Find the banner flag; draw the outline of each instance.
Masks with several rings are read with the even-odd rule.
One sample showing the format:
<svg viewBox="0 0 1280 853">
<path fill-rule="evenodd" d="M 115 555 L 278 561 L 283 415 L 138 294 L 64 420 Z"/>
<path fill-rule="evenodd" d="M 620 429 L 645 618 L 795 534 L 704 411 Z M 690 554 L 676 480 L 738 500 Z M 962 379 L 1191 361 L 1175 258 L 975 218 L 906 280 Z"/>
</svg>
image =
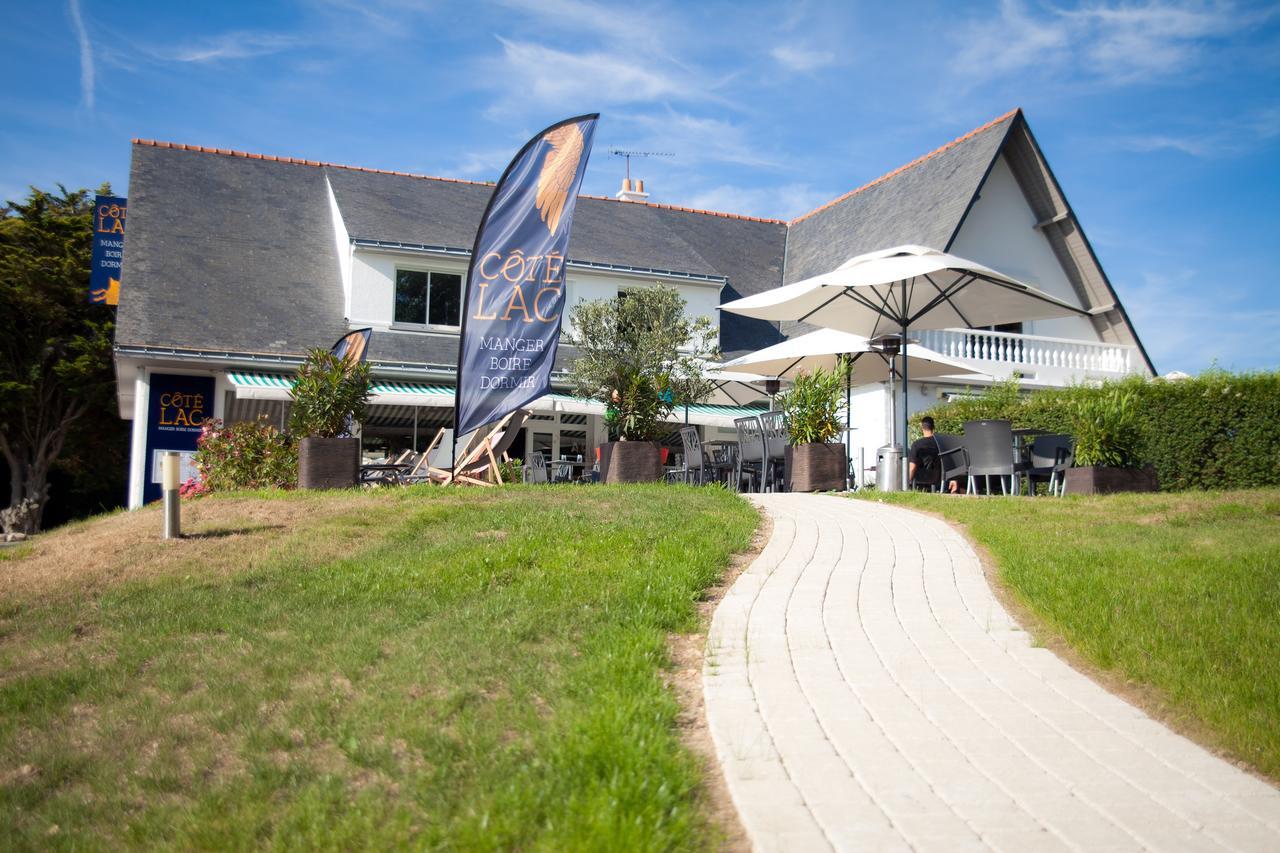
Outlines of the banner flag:
<svg viewBox="0 0 1280 853">
<path fill-rule="evenodd" d="M 531 139 L 512 160 L 494 190 L 480 223 L 467 275 L 459 349 L 455 403 L 455 438 L 499 419 L 548 393 L 565 303 L 565 258 L 576 200 L 590 152 L 598 113 L 562 120 Z"/>
<path fill-rule="evenodd" d="M 92 256 L 89 302 L 118 306 L 123 253 L 127 199 L 98 195 L 95 199 Z"/>
<path fill-rule="evenodd" d="M 372 328 L 363 328 L 351 332 L 339 339 L 331 349 L 331 354 L 351 365 L 357 365 L 363 363 L 367 357 L 368 344 L 372 333 Z"/>
</svg>

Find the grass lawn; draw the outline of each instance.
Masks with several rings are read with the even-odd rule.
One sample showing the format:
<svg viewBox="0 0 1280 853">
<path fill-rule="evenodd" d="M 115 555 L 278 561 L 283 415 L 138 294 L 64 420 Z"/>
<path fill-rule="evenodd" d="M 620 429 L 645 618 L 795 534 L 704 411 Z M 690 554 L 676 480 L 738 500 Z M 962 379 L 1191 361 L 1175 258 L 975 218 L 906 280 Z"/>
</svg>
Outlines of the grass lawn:
<svg viewBox="0 0 1280 853">
<path fill-rule="evenodd" d="M 701 800 L 698 764 L 680 744 L 676 702 L 665 683 L 668 634 L 696 629 L 696 601 L 750 539 L 758 517 L 746 503 L 718 489 L 643 486 L 379 490 L 372 493 L 248 495 L 202 499 L 184 507 L 189 540 L 162 543 L 156 509 L 95 519 L 42 536 L 31 546 L 0 551 L 0 849 L 142 846 L 384 848 L 391 846 L 552 849 L 694 849 L 716 842 Z"/>
<path fill-rule="evenodd" d="M 997 497 L 971 498 L 918 494 L 886 496 L 893 503 L 938 513 L 967 526 L 969 534 L 992 553 L 1006 587 L 1043 622 L 1043 629 L 1057 634 L 1094 665 L 1147 687 L 1141 698 L 1161 716 L 1203 741 L 1226 750 L 1274 779 L 1280 779 L 1280 489 L 1250 491 L 1025 499 Z"/>
</svg>

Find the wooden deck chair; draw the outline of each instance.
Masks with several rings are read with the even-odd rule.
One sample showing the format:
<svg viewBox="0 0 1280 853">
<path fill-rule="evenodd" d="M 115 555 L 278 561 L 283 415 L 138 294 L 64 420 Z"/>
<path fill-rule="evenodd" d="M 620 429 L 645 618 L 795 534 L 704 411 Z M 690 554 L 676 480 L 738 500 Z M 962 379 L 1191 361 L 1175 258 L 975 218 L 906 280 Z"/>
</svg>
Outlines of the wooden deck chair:
<svg viewBox="0 0 1280 853">
<path fill-rule="evenodd" d="M 500 419 L 483 437 L 472 443 L 468 451 L 462 454 L 445 481 L 446 484 L 458 482 L 484 486 L 503 484 L 498 460 L 505 457 L 515 438 L 530 414 L 528 410 L 517 410 Z"/>
<path fill-rule="evenodd" d="M 428 445 L 417 458 L 415 464 L 402 478 L 403 483 L 410 484 L 437 480 L 448 475 L 451 464 L 450 454 L 453 450 L 453 429 L 445 427 L 438 430 Z M 475 435 L 474 433 L 464 436 L 461 444 L 465 448 Z"/>
</svg>

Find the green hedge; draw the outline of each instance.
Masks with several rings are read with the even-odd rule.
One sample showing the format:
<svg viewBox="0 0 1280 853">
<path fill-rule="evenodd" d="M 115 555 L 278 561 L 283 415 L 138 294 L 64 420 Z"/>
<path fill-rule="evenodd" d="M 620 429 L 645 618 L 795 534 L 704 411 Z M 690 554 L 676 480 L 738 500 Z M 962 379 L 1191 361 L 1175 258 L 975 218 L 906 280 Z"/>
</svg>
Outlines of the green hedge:
<svg viewBox="0 0 1280 853">
<path fill-rule="evenodd" d="M 1008 419 L 1017 428 L 1038 428 L 1071 434 L 1072 413 L 1078 401 L 1088 396 L 1102 394 L 1115 387 L 1132 388 L 1138 397 L 1140 414 L 1138 454 L 1143 463 L 1155 466 L 1162 490 L 1245 488 L 1280 485 L 1280 371 L 1237 374 L 1213 370 L 1195 378 L 1173 381 L 1132 378 L 1102 386 L 1082 386 L 1022 393 L 1015 380 L 993 386 L 979 397 L 953 400 L 913 416 L 913 433 L 918 435 L 921 416 L 932 415 L 939 433 L 962 433 L 964 421 L 979 419 Z"/>
</svg>

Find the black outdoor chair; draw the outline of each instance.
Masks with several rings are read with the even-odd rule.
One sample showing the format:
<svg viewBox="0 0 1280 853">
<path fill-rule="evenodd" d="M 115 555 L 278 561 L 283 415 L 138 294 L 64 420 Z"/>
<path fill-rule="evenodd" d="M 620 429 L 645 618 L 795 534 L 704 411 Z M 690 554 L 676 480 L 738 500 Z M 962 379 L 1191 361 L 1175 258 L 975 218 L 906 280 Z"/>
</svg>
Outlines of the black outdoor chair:
<svg viewBox="0 0 1280 853">
<path fill-rule="evenodd" d="M 768 466 L 763 428 L 757 415 L 734 419 L 738 443 L 738 452 L 736 461 L 734 485 L 736 490 L 741 491 L 744 477 L 747 483 L 747 491 L 763 491 L 766 470 Z"/>
<path fill-rule="evenodd" d="M 938 449 L 938 458 L 940 474 L 939 489 L 944 492 L 948 491 L 950 481 L 963 477 L 967 479 L 969 471 L 968 457 L 963 437 L 945 434 L 935 434 L 934 438 Z"/>
<path fill-rule="evenodd" d="M 1014 463 L 1013 451 L 1013 439 L 1011 423 L 1006 420 L 979 420 L 965 422 L 963 444 L 966 451 L 968 466 L 968 492 L 974 493 L 975 477 L 984 477 L 985 492 L 990 493 L 990 479 L 993 475 L 999 478 L 1002 493 L 1007 494 L 1014 492 L 1014 479 L 1023 467 Z"/>
<path fill-rule="evenodd" d="M 767 472 L 765 488 L 774 492 L 785 491 L 786 476 L 785 459 L 789 438 L 785 425 L 784 416 L 781 411 L 769 411 L 759 416 L 766 446 Z"/>
<path fill-rule="evenodd" d="M 941 474 L 940 448 L 934 436 L 927 439 L 922 439 L 917 446 L 913 445 L 916 458 L 908 461 L 915 462 L 915 468 L 911 475 L 911 487 L 932 491 L 940 490 L 940 486 L 943 481 Z"/>
<path fill-rule="evenodd" d="M 1074 439 L 1069 435 L 1061 434 L 1039 435 L 1034 440 L 1031 450 L 1030 466 L 1025 471 L 1028 478 L 1030 495 L 1034 496 L 1036 487 L 1039 482 L 1046 482 L 1049 495 L 1061 496 L 1065 478 L 1065 472 L 1073 463 L 1073 451 Z"/>
</svg>

